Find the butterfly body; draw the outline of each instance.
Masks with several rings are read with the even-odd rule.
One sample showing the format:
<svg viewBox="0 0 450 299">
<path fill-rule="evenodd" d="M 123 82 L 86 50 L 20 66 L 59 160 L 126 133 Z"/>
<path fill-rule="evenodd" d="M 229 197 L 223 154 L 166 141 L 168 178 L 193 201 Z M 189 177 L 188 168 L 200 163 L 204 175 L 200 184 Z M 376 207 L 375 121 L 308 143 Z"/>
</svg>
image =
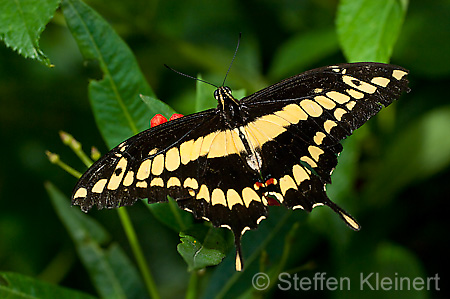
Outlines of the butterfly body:
<svg viewBox="0 0 450 299">
<path fill-rule="evenodd" d="M 237 251 L 236 269 L 241 270 L 243 265 L 240 244 L 241 237 L 247 230 L 256 228 L 268 215 L 268 205 L 281 204 L 288 208 L 310 211 L 317 205 L 328 205 L 352 228 L 358 230 L 360 225 L 347 213 L 331 201 L 326 195 L 325 186 L 331 182 L 331 174 L 337 164 L 337 157 L 342 149 L 340 141 L 348 136 L 382 108 L 393 102 L 403 91 L 408 91 L 407 70 L 396 66 L 377 63 L 353 63 L 315 69 L 284 80 L 240 100 L 235 99 L 228 87 L 220 87 L 213 93 L 218 103 L 217 109 L 211 109 L 171 121 L 145 131 L 123 142 L 95 163 L 81 178 L 74 190 L 73 204 L 81 206 L 82 210 L 87 211 L 95 204 L 100 208 L 112 208 L 132 204 L 140 198 L 148 198 L 149 203 L 167 201 L 167 196 L 174 198 L 180 207 L 193 213 L 195 217 L 211 221 L 214 226 L 228 228 L 234 232 Z"/>
</svg>

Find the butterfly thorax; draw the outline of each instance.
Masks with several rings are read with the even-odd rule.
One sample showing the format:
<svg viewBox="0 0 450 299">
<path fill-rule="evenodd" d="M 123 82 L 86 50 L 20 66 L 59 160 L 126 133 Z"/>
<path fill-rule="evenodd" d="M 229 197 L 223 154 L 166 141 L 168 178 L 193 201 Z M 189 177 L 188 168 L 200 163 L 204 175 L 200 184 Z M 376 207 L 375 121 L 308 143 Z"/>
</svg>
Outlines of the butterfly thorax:
<svg viewBox="0 0 450 299">
<path fill-rule="evenodd" d="M 230 127 L 234 127 L 242 125 L 241 107 L 239 101 L 233 97 L 232 92 L 230 88 L 225 86 L 222 86 L 215 90 L 214 95 L 215 99 L 219 102 L 217 108 L 219 112 L 222 116 L 226 124 Z"/>
</svg>

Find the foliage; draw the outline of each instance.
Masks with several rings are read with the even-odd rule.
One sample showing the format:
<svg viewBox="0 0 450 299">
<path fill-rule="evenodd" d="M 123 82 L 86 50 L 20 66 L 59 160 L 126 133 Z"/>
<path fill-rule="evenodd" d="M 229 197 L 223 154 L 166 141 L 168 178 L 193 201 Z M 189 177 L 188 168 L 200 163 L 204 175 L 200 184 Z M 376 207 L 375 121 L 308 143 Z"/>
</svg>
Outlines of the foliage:
<svg viewBox="0 0 450 299">
<path fill-rule="evenodd" d="M 50 297 L 91 298 L 92 294 L 104 298 L 186 297 L 203 298 L 294 296 L 426 298 L 430 296 L 449 297 L 449 290 L 372 291 L 358 288 L 361 273 L 377 272 L 384 277 L 423 277 L 448 274 L 439 258 L 450 249 L 441 243 L 449 228 L 443 211 L 428 213 L 428 207 L 443 204 L 449 193 L 450 147 L 447 130 L 450 126 L 450 107 L 445 95 L 450 69 L 449 59 L 436 57 L 450 48 L 450 42 L 433 32 L 450 32 L 450 5 L 443 0 L 428 4 L 403 0 L 279 1 L 182 1 L 88 1 L 74 0 L 16 1 L 0 0 L 0 38 L 9 49 L 1 49 L 0 62 L 0 119 L 2 123 L 2 159 L 0 174 L 0 197 L 5 208 L 0 211 L 0 298 Z M 125 209 L 84 214 L 76 207 L 71 208 L 68 198 L 76 181 L 44 161 L 43 152 L 47 146 L 60 153 L 61 157 L 49 153 L 52 162 L 70 170 L 72 165 L 79 169 L 86 169 L 53 139 L 59 129 L 69 130 L 85 144 L 100 146 L 103 152 L 148 127 L 150 118 L 157 113 L 169 116 L 176 111 L 186 114 L 216 106 L 211 95 L 214 87 L 197 81 L 195 94 L 192 82 L 167 70 L 162 64 L 167 63 L 187 74 L 202 72 L 197 77 L 221 85 L 235 47 L 239 31 L 244 33 L 240 48 L 227 80 L 237 98 L 289 76 L 313 67 L 347 61 L 391 61 L 410 69 L 412 92 L 381 113 L 347 140 L 331 185 L 327 186 L 329 197 L 354 214 L 364 228 L 358 234 L 349 230 L 327 208 L 317 208 L 311 214 L 274 207 L 256 231 L 247 232 L 243 240 L 245 271 L 235 273 L 233 239 L 229 231 L 198 222 L 188 213 L 179 209 L 173 199 L 166 204 L 142 205 Z M 289 273 L 308 278 L 325 271 L 328 277 L 350 277 L 352 290 L 332 291 L 280 290 L 279 273 Z M 257 291 L 252 284 L 256 272 L 266 273 L 271 282 L 265 290 Z M 65 141 L 87 164 L 91 163 L 80 144 L 68 134 Z M 48 66 L 55 65 L 52 69 L 19 58 L 15 52 Z"/>
</svg>

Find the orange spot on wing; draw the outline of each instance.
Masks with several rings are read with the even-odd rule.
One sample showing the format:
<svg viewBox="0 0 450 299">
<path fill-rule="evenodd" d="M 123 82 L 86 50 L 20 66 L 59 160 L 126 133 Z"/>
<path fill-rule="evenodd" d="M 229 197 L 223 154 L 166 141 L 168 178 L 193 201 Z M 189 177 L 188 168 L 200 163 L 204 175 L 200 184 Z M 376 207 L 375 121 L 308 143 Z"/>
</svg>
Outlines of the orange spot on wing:
<svg viewBox="0 0 450 299">
<path fill-rule="evenodd" d="M 183 117 L 185 115 L 174 113 L 176 114 L 174 114 L 170 117 L 169 121 Z"/>
<path fill-rule="evenodd" d="M 267 196 L 267 202 L 269 206 L 280 206 L 280 203 L 275 199 L 269 196 L 268 198 Z"/>
<path fill-rule="evenodd" d="M 154 127 L 163 123 L 167 122 L 167 120 L 164 116 L 160 114 L 156 114 L 151 120 L 150 123 L 150 127 Z"/>
<path fill-rule="evenodd" d="M 166 122 L 168 121 L 167 118 L 160 114 L 157 114 L 151 119 L 150 123 L 150 127 L 154 127 L 161 124 Z M 169 121 L 183 117 L 184 115 L 175 113 L 170 117 Z"/>
</svg>

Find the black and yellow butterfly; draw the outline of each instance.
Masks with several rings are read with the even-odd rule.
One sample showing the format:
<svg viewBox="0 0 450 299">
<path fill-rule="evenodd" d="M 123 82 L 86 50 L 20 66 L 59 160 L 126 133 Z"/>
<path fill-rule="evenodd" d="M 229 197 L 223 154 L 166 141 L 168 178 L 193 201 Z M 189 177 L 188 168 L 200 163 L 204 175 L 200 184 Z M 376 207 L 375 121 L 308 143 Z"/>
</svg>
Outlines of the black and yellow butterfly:
<svg viewBox="0 0 450 299">
<path fill-rule="evenodd" d="M 121 143 L 94 164 L 80 179 L 74 190 L 72 202 L 86 212 L 95 204 L 100 209 L 131 205 L 141 198 L 148 198 L 149 203 L 167 201 L 167 196 L 173 197 L 181 208 L 193 213 L 195 217 L 210 221 L 214 226 L 229 228 L 234 234 L 237 253 L 236 258 L 236 270 L 242 270 L 241 236 L 248 230 L 256 229 L 259 223 L 267 217 L 270 201 L 274 199 L 279 203 L 289 208 L 310 211 L 317 205 L 329 205 L 353 230 L 359 230 L 360 226 L 355 219 L 331 201 L 326 194 L 325 185 L 331 182 L 330 176 L 337 164 L 337 157 L 343 148 L 340 142 L 374 115 L 384 106 L 388 106 L 405 91 L 409 91 L 407 77 L 408 71 L 398 66 L 378 63 L 350 63 L 314 69 L 284 80 L 240 100 L 234 98 L 229 88 L 224 86 L 218 87 L 214 94 L 218 107 L 177 119 L 147 130 Z"/>
</svg>

